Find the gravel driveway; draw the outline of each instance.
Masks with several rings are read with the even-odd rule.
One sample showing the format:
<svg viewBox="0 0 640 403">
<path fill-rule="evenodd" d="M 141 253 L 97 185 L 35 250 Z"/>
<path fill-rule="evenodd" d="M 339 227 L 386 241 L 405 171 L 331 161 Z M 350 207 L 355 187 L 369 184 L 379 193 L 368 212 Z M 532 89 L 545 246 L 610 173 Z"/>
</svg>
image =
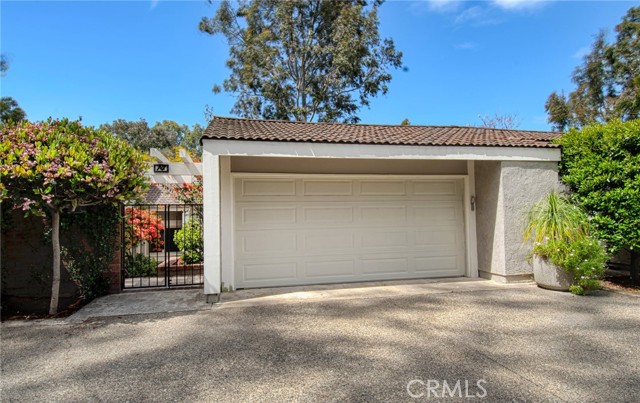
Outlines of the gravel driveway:
<svg viewBox="0 0 640 403">
<path fill-rule="evenodd" d="M 546 401 L 640 401 L 640 297 L 603 292 L 588 298 L 523 286 L 514 288 L 379 297 L 364 295 L 360 298 L 311 301 L 283 299 L 280 303 L 248 306 L 223 306 L 204 311 L 126 316 L 90 320 L 79 324 L 2 324 L 2 401 L 266 401 L 445 401 L 474 400 L 515 402 Z"/>
</svg>

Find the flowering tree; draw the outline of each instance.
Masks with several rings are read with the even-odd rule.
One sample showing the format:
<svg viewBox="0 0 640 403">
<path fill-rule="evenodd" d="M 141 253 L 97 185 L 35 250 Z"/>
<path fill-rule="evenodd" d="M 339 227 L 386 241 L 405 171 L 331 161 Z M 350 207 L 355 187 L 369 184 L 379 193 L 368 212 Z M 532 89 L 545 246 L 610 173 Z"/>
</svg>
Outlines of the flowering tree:
<svg viewBox="0 0 640 403">
<path fill-rule="evenodd" d="M 48 213 L 51 219 L 53 258 L 53 275 L 50 314 L 57 314 L 60 279 L 60 214 L 64 211 L 74 211 L 77 207 L 106 203 L 116 203 L 134 198 L 147 187 L 147 181 L 144 173 L 147 168 L 143 155 L 124 142 L 101 130 L 82 126 L 80 121 L 50 120 L 43 122 L 31 123 L 26 121 L 11 127 L 2 127 L 0 142 L 0 199 L 11 199 L 15 206 L 28 213 L 43 214 Z"/>
<path fill-rule="evenodd" d="M 161 232 L 165 229 L 160 217 L 155 212 L 146 210 L 129 207 L 125 211 L 125 218 L 126 222 L 125 235 L 126 242 L 128 249 L 144 241 L 149 242 L 152 251 L 161 251 L 164 243 Z"/>
<path fill-rule="evenodd" d="M 175 199 L 182 203 L 187 204 L 202 204 L 203 200 L 203 189 L 202 176 L 195 176 L 192 183 L 184 183 L 178 186 L 168 185 L 162 185 L 165 189 L 170 191 L 174 199 Z"/>
</svg>

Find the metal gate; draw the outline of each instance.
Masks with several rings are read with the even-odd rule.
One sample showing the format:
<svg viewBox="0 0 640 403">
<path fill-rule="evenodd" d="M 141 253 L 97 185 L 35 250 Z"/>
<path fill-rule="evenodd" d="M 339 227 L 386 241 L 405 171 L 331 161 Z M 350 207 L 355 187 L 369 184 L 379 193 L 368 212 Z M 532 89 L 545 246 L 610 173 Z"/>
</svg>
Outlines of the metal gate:
<svg viewBox="0 0 640 403">
<path fill-rule="evenodd" d="M 203 272 L 204 247 L 203 242 L 203 213 L 202 204 L 168 204 L 162 205 L 148 204 L 122 205 L 122 289 L 149 288 L 167 288 L 200 285 L 204 283 Z"/>
</svg>

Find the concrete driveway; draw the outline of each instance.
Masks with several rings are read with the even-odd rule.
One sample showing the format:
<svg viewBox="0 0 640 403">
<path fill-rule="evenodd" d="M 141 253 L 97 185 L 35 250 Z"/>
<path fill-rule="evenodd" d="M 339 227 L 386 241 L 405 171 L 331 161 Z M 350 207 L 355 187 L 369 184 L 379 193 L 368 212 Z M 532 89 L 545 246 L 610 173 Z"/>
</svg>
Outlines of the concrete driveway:
<svg viewBox="0 0 640 403">
<path fill-rule="evenodd" d="M 517 286 L 467 287 L 439 292 L 380 294 L 376 289 L 346 298 L 287 298 L 281 295 L 270 303 L 229 302 L 206 310 L 98 318 L 71 325 L 58 322 L 2 324 L 2 401 L 414 401 L 445 401 L 474 400 L 515 402 L 546 401 L 640 401 L 640 297 L 602 292 L 587 298 L 521 285 Z"/>
</svg>

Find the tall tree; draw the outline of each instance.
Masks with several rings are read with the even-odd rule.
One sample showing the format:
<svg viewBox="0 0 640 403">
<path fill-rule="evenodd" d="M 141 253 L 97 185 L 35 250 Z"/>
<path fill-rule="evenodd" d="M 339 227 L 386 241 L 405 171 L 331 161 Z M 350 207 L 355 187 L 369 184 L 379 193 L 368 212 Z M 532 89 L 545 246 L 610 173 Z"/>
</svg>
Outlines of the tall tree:
<svg viewBox="0 0 640 403">
<path fill-rule="evenodd" d="M 381 93 L 386 94 L 392 77 L 389 71 L 402 66 L 402 53 L 396 50 L 393 40 L 379 37 L 378 9 L 382 1 L 351 0 L 339 1 L 317 0 L 241 0 L 236 10 L 228 0 L 223 0 L 213 18 L 203 18 L 199 25 L 199 30 L 213 35 L 222 34 L 228 41 L 230 58 L 226 62 L 232 73 L 223 83 L 224 90 L 235 94 L 238 98 L 231 112 L 245 117 L 305 121 L 332 121 L 359 122 L 357 112 L 363 106 L 369 105 L 370 99 Z M 214 92 L 220 91 L 219 86 L 214 86 Z"/>
<path fill-rule="evenodd" d="M 620 24 L 616 26 L 616 41 L 611 44 L 607 43 L 604 32 L 600 32 L 596 37 L 591 50 L 584 58 L 583 63 L 573 71 L 572 80 L 577 87 L 566 96 L 562 93 L 552 92 L 544 105 L 550 122 L 555 130 L 562 131 L 570 127 L 581 127 L 598 122 L 602 123 L 615 119 L 628 120 L 640 117 L 640 7 L 632 7 L 627 13 Z"/>
<path fill-rule="evenodd" d="M 141 153 L 104 131 L 82 126 L 79 122 L 65 120 L 57 121 L 50 120 L 46 122 L 32 123 L 25 121 L 15 126 L 6 126 L 1 129 L 0 146 L 0 201 L 6 198 L 12 200 L 15 206 L 24 211 L 50 215 L 52 231 L 53 273 L 50 314 L 57 314 L 60 279 L 61 253 L 60 242 L 60 216 L 63 211 L 73 211 L 78 207 L 108 203 L 116 203 L 131 199 L 145 189 L 147 180 L 144 174 L 147 168 Z"/>
<path fill-rule="evenodd" d="M 10 97 L 2 97 L 0 100 L 0 126 L 2 126 L 13 123 L 18 123 L 26 118 L 26 114 L 24 110 L 19 106 L 16 100 Z"/>
</svg>

